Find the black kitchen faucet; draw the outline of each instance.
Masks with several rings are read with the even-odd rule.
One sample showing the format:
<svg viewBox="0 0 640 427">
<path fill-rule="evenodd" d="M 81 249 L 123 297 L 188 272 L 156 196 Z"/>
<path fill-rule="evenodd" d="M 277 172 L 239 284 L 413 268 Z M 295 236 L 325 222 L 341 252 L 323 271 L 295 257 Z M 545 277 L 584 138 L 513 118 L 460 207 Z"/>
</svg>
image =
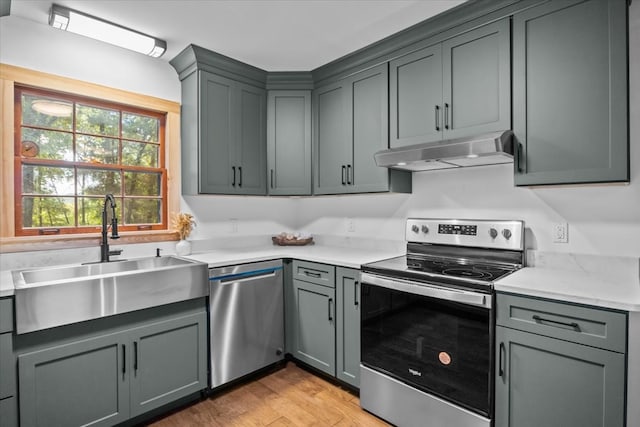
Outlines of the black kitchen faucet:
<svg viewBox="0 0 640 427">
<path fill-rule="evenodd" d="M 119 238 L 117 226 L 116 203 L 113 194 L 106 194 L 105 197 L 102 213 L 102 229 L 101 233 L 102 235 L 100 247 L 101 247 L 101 258 L 100 262 L 110 262 L 109 255 L 118 255 L 122 253 L 122 250 L 118 250 L 110 251 L 108 243 L 107 206 L 109 202 L 112 213 L 111 224 L 111 239 L 117 239 Z"/>
</svg>

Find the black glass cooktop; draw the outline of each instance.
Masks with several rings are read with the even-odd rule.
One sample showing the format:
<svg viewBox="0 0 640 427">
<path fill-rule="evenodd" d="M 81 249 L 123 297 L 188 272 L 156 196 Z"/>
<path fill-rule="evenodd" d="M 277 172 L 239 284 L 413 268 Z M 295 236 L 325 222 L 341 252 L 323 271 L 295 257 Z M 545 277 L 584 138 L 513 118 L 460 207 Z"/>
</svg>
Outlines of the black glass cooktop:
<svg viewBox="0 0 640 427">
<path fill-rule="evenodd" d="M 376 273 L 401 278 L 419 280 L 417 281 L 440 283 L 458 287 L 482 289 L 492 288 L 492 282 L 509 274 L 518 268 L 508 265 L 485 263 L 454 258 L 447 258 L 407 255 L 363 265 L 361 271 Z"/>
</svg>

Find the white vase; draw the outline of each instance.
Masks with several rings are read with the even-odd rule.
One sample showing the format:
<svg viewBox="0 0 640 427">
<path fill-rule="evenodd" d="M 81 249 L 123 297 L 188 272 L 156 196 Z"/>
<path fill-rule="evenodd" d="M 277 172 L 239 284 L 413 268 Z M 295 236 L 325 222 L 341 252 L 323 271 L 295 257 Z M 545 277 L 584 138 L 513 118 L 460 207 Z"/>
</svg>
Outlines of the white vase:
<svg viewBox="0 0 640 427">
<path fill-rule="evenodd" d="M 180 240 L 176 245 L 176 251 L 177 255 L 183 256 L 192 254 L 191 253 L 191 242 L 187 240 Z"/>
</svg>

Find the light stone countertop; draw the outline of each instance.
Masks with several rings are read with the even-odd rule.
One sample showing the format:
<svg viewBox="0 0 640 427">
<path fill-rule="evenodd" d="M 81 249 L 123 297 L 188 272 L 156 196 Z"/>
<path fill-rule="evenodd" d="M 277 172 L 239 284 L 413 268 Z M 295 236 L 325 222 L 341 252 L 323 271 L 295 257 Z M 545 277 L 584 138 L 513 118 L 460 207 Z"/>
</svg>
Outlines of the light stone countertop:
<svg viewBox="0 0 640 427">
<path fill-rule="evenodd" d="M 588 255 L 532 252 L 528 254 L 527 267 L 513 273 L 506 277 L 495 282 L 495 289 L 499 292 L 507 292 L 568 302 L 640 313 L 640 259 L 633 257 L 615 257 Z"/>
<path fill-rule="evenodd" d="M 349 247 L 311 245 L 307 246 L 278 246 L 268 247 L 260 246 L 256 247 L 220 249 L 195 253 L 185 257 L 191 259 L 207 263 L 210 268 L 275 259 L 290 258 L 306 261 L 322 263 L 351 268 L 358 269 L 364 264 L 388 258 L 404 255 L 404 251 L 377 249 L 366 249 Z"/>
</svg>

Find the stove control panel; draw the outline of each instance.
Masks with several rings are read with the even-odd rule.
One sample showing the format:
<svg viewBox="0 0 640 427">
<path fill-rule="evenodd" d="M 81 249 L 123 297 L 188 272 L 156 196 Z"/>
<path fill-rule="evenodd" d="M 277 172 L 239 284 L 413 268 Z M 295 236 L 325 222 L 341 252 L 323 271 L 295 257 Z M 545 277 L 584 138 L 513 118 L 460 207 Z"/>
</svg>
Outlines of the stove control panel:
<svg viewBox="0 0 640 427">
<path fill-rule="evenodd" d="M 524 222 L 515 220 L 465 220 L 443 219 L 427 219 L 409 218 L 406 225 L 406 238 L 407 242 L 442 244 L 462 246 L 517 250 L 524 250 Z"/>
</svg>

